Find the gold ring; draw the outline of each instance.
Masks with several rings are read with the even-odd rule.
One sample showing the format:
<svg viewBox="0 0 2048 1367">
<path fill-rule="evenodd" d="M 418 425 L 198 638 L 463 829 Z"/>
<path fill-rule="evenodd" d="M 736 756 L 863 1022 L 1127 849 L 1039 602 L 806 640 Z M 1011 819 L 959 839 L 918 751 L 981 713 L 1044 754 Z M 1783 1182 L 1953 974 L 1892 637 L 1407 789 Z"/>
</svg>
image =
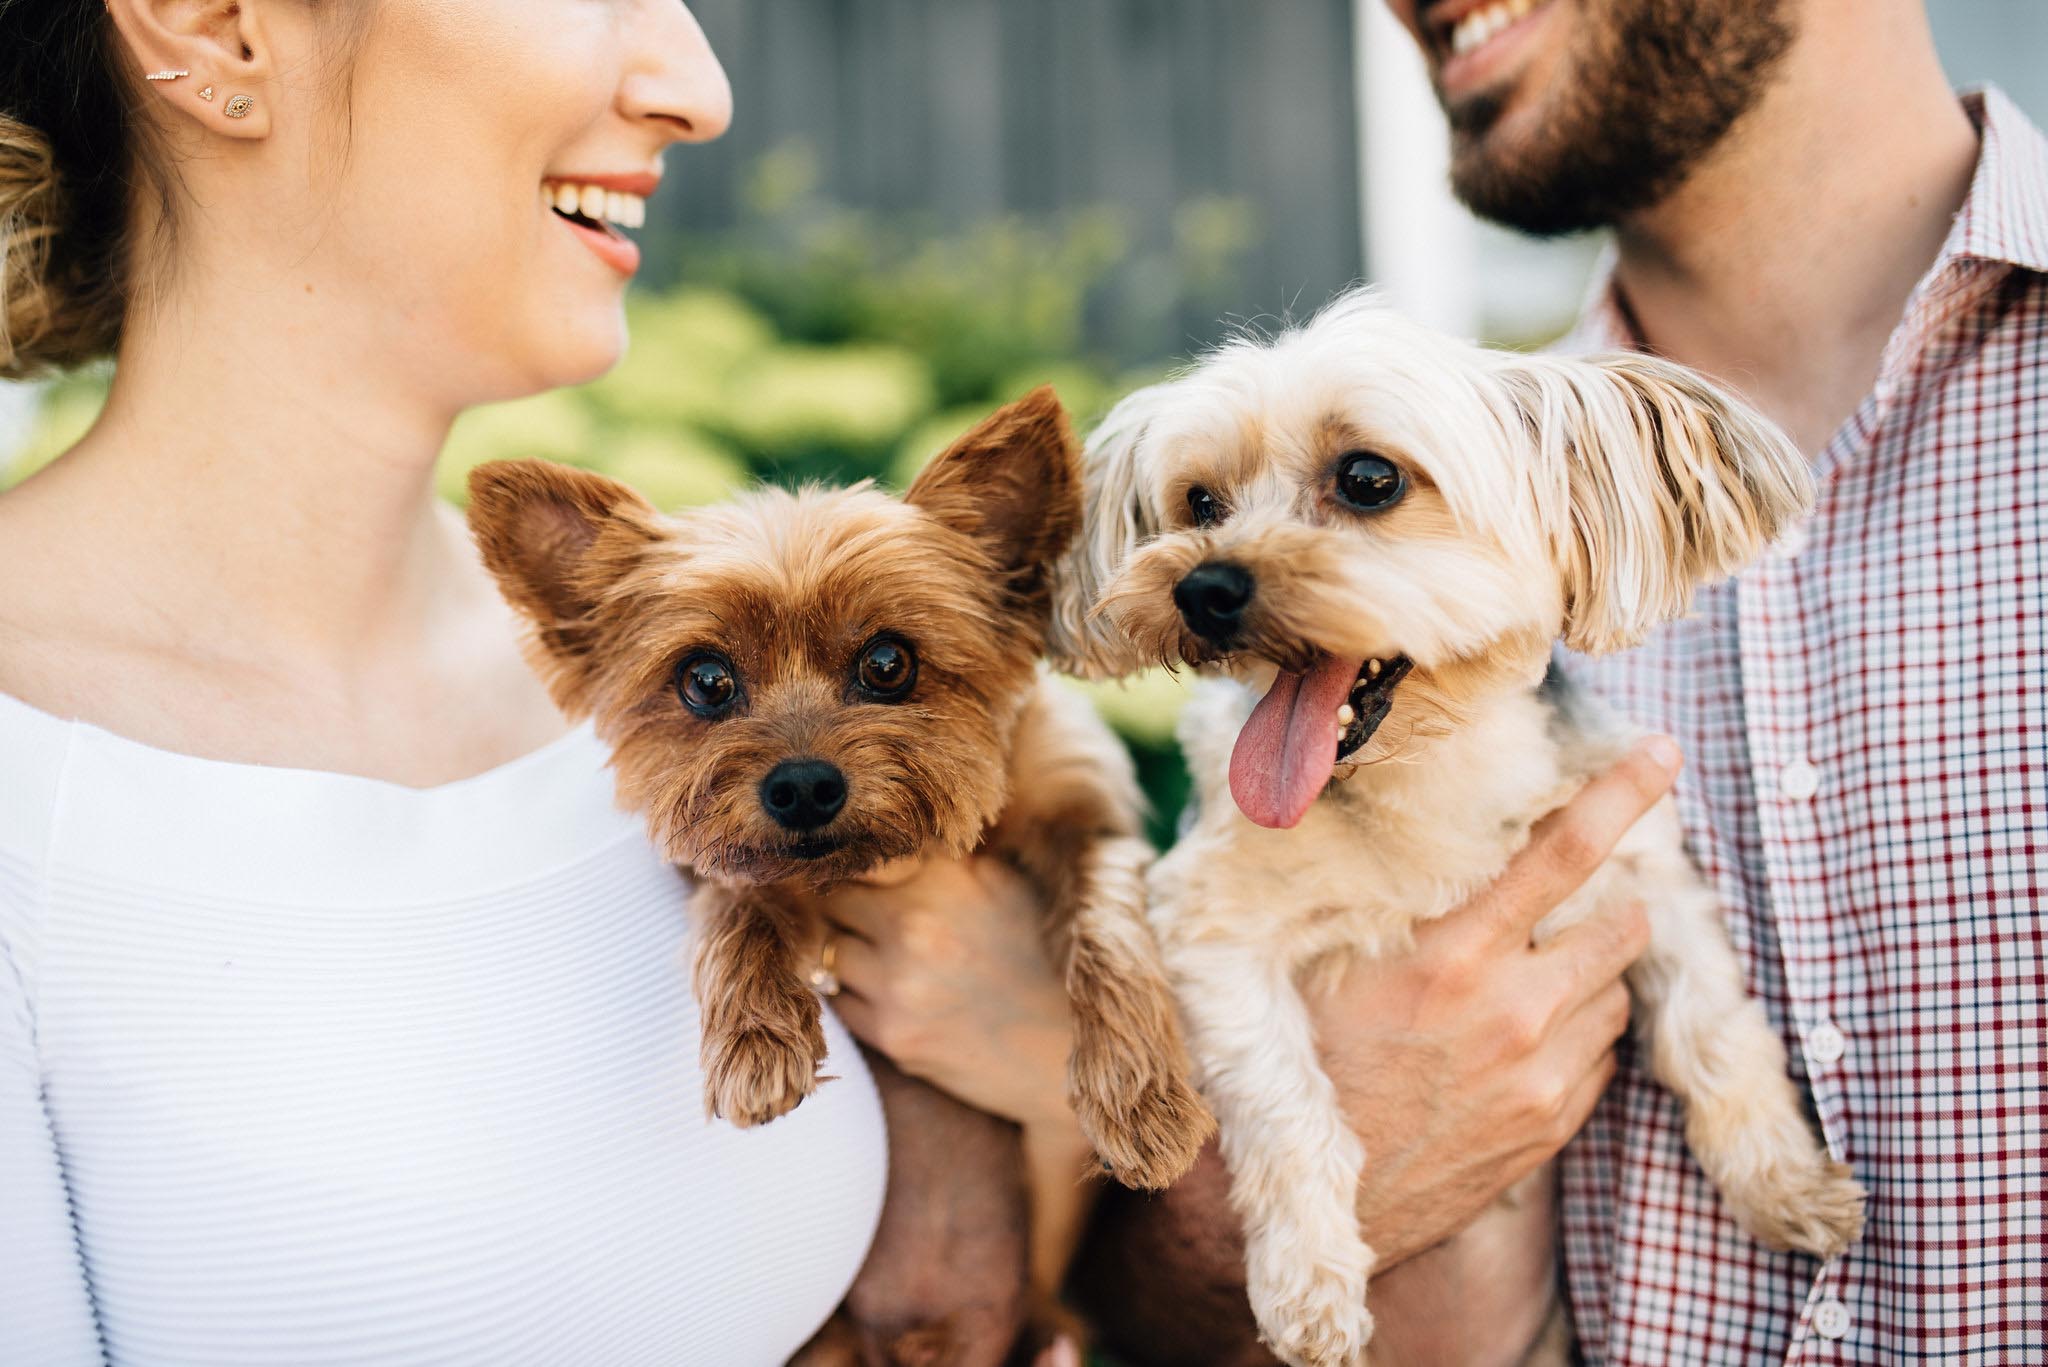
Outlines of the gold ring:
<svg viewBox="0 0 2048 1367">
<path fill-rule="evenodd" d="M 808 979 L 811 986 L 823 996 L 829 998 L 839 995 L 842 985 L 835 971 L 838 948 L 838 937 L 829 932 L 821 943 L 818 964 L 810 971 Z"/>
</svg>

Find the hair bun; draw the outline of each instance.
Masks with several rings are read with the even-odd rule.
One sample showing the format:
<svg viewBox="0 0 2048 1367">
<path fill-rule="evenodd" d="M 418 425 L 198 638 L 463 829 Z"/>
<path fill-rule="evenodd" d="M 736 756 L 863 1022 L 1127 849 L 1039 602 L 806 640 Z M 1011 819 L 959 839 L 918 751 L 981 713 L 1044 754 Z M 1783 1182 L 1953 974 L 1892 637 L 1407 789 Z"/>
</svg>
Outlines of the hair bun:
<svg viewBox="0 0 2048 1367">
<path fill-rule="evenodd" d="M 48 273 L 52 245 L 60 228 L 63 196 L 51 144 L 39 129 L 5 114 L 0 114 L 0 378 L 23 378 L 68 361 L 59 326 L 59 295 Z"/>
</svg>

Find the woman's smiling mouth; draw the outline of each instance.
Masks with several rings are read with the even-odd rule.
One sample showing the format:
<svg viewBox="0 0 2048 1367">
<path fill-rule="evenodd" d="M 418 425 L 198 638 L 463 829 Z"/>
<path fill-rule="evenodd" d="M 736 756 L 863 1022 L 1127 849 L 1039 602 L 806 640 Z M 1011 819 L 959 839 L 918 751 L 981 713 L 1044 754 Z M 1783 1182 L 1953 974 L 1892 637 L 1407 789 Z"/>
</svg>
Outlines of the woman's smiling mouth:
<svg viewBox="0 0 2048 1367">
<path fill-rule="evenodd" d="M 640 248 L 620 231 L 645 225 L 645 196 L 651 193 L 658 179 L 650 175 L 579 178 L 551 178 L 541 182 L 541 200 L 597 257 L 623 275 L 632 276 L 640 264 Z"/>
</svg>

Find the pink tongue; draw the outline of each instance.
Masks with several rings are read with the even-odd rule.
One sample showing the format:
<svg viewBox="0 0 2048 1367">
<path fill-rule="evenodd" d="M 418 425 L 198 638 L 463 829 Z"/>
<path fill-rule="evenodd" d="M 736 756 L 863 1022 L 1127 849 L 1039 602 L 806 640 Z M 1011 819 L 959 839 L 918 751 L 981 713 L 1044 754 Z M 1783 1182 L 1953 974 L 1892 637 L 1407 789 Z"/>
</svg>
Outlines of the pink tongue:
<svg viewBox="0 0 2048 1367">
<path fill-rule="evenodd" d="M 1335 715 L 1357 678 L 1363 659 L 1341 660 L 1323 654 L 1306 673 L 1280 672 L 1241 730 L 1230 760 L 1230 786 L 1235 801 L 1248 820 L 1268 828 L 1291 828 L 1299 822 L 1332 775 L 1340 733 Z"/>
</svg>

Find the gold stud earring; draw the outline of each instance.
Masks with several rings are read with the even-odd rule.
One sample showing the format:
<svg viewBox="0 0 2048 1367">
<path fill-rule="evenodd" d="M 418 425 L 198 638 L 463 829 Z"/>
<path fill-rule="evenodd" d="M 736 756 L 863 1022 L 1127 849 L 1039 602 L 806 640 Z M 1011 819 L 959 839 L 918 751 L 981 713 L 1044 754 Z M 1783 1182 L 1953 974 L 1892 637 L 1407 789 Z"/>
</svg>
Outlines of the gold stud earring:
<svg viewBox="0 0 2048 1367">
<path fill-rule="evenodd" d="M 156 82 L 169 82 L 190 75 L 188 70 L 167 70 L 146 74 L 145 80 Z"/>
<path fill-rule="evenodd" d="M 210 84 L 201 88 L 197 93 L 198 98 L 206 102 L 211 102 L 215 96 L 215 87 Z"/>
<path fill-rule="evenodd" d="M 233 119 L 245 118 L 254 108 L 254 100 L 246 95 L 237 95 L 230 98 L 224 106 L 223 111 L 226 117 Z"/>
</svg>

